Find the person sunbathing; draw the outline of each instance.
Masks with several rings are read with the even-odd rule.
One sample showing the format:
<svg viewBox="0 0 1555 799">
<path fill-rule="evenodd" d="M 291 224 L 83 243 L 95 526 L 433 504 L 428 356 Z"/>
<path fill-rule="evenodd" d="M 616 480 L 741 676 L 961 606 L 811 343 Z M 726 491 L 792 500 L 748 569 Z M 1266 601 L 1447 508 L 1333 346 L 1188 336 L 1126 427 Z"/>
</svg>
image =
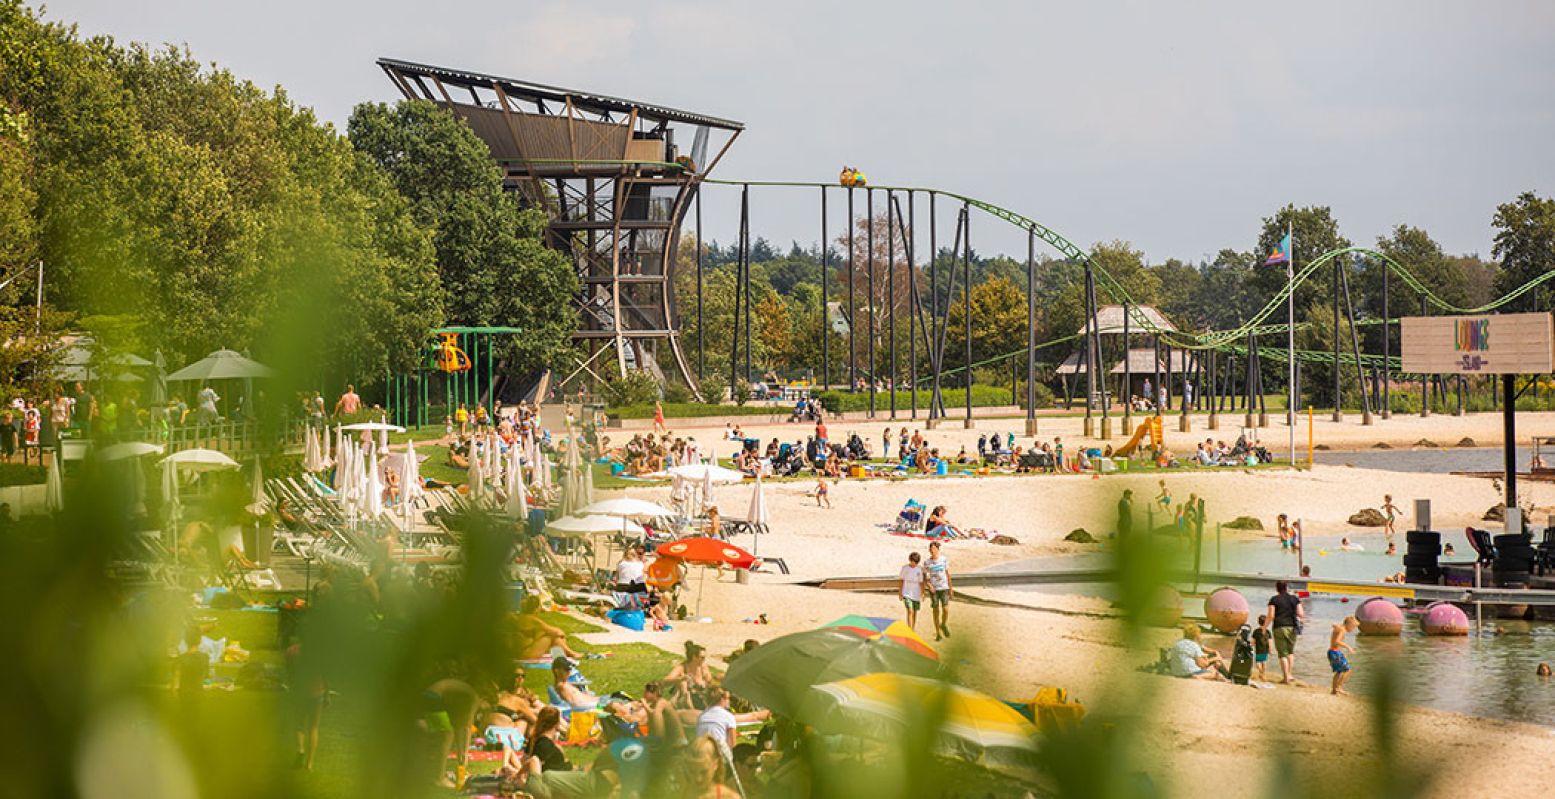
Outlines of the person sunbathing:
<svg viewBox="0 0 1555 799">
<path fill-rule="evenodd" d="M 682 661 L 676 664 L 659 683 L 670 690 L 670 700 L 672 705 L 679 709 L 702 709 L 701 699 L 705 690 L 712 685 L 713 679 L 711 671 L 708 665 L 704 647 L 688 640 L 685 644 L 685 655 Z"/>
<path fill-rule="evenodd" d="M 509 615 L 509 633 L 513 651 L 520 660 L 531 660 L 540 657 L 558 647 L 566 657 L 579 658 L 583 656 L 568 645 L 566 632 L 543 621 L 539 616 L 539 599 L 531 596 L 526 597 L 519 613 Z"/>
<path fill-rule="evenodd" d="M 623 722 L 640 725 L 648 722 L 649 718 L 646 710 L 641 703 L 623 699 L 617 695 L 601 697 L 585 689 L 572 681 L 571 676 L 575 668 L 575 663 L 569 659 L 559 658 L 552 663 L 552 691 L 555 697 L 575 711 L 588 711 L 601 710 L 610 714 Z"/>
<path fill-rule="evenodd" d="M 929 537 L 959 537 L 960 531 L 948 521 L 946 506 L 941 505 L 934 508 L 931 512 L 926 526 Z"/>
</svg>

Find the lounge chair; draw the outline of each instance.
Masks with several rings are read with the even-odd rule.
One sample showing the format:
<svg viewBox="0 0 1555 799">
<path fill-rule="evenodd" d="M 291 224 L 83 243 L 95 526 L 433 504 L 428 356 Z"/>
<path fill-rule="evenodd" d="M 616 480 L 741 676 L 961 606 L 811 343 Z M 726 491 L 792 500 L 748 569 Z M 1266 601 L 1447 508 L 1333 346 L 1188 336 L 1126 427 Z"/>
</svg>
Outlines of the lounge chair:
<svg viewBox="0 0 1555 799">
<path fill-rule="evenodd" d="M 904 507 L 890 527 L 890 532 L 900 534 L 923 535 L 925 531 L 926 506 L 910 498 Z"/>
</svg>

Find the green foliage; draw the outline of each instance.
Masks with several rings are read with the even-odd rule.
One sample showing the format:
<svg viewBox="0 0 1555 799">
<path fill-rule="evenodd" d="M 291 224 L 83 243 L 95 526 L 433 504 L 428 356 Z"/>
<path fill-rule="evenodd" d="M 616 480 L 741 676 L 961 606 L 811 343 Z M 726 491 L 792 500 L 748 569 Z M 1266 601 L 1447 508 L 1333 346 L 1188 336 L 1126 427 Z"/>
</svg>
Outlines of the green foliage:
<svg viewBox="0 0 1555 799">
<path fill-rule="evenodd" d="M 820 393 L 817 398 L 828 413 L 855 412 L 869 410 L 869 392 L 853 393 L 833 390 Z M 972 403 L 974 407 L 1009 406 L 1011 398 L 1009 388 L 974 383 L 972 390 Z M 943 388 L 941 394 L 944 404 L 952 415 L 956 409 L 965 406 L 966 390 L 961 388 Z M 932 389 L 921 389 L 916 392 L 918 407 L 928 409 L 932 396 Z M 913 392 L 900 390 L 895 393 L 898 408 L 910 407 Z M 891 396 L 889 392 L 878 392 L 875 396 L 876 408 L 889 407 Z"/>
<path fill-rule="evenodd" d="M 368 103 L 357 106 L 347 124 L 352 144 L 385 170 L 399 192 L 409 201 L 415 218 L 431 229 L 447 317 L 462 325 L 497 325 L 523 328 L 524 334 L 505 341 L 512 369 L 524 370 L 559 365 L 569 349 L 576 322 L 572 299 L 578 285 L 574 270 L 563 255 L 543 246 L 544 211 L 521 208 L 516 195 L 503 189 L 501 175 L 486 145 L 458 118 L 426 101 L 403 101 L 395 105 Z"/>
<path fill-rule="evenodd" d="M 603 386 L 602 394 L 608 406 L 625 406 L 645 404 L 650 405 L 659 397 L 658 384 L 650 374 L 642 370 L 630 370 L 623 376 L 609 381 Z"/>
<path fill-rule="evenodd" d="M 44 466 L 33 464 L 7 463 L 0 463 L 0 486 L 9 486 L 43 484 L 46 480 L 46 474 Z"/>
<path fill-rule="evenodd" d="M 1244 310 L 1247 317 L 1264 305 L 1286 282 L 1284 265 L 1260 266 L 1290 229 L 1292 234 L 1294 267 L 1298 271 L 1313 259 L 1326 252 L 1351 246 L 1351 242 L 1339 233 L 1337 220 L 1327 206 L 1311 206 L 1298 208 L 1290 204 L 1265 219 L 1253 253 L 1257 264 L 1251 271 L 1251 283 L 1256 304 Z M 1295 303 L 1298 310 L 1315 300 L 1332 300 L 1331 281 L 1322 278 L 1321 271 L 1297 288 Z"/>
<path fill-rule="evenodd" d="M 1543 198 L 1531 191 L 1522 193 L 1514 201 L 1497 206 L 1493 224 L 1497 231 L 1494 240 L 1493 255 L 1501 260 L 1501 269 L 1496 279 L 1496 291 L 1504 293 L 1555 269 L 1555 199 Z M 1550 308 L 1555 289 L 1546 284 L 1514 304 L 1517 309 Z"/>
</svg>

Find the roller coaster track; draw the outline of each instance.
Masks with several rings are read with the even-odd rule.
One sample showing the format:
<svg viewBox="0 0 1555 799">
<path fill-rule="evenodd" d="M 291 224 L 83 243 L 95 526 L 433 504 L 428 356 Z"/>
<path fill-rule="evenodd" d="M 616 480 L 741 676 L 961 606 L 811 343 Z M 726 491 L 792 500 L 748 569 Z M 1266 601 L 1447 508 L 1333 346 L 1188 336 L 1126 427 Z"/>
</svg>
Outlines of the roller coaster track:
<svg viewBox="0 0 1555 799">
<path fill-rule="evenodd" d="M 1179 349 L 1233 352 L 1245 355 L 1247 337 L 1287 332 L 1287 324 L 1264 324 L 1280 310 L 1294 290 L 1335 259 L 1352 254 L 1377 259 L 1435 308 L 1453 314 L 1479 314 L 1499 309 L 1541 285 L 1555 279 L 1555 271 L 1546 272 L 1486 304 L 1473 307 L 1458 306 L 1440 297 L 1393 257 L 1369 248 L 1352 246 L 1324 252 L 1305 264 L 1264 306 L 1235 329 L 1188 335 L 1158 327 L 1139 310 L 1139 303 L 1131 297 L 1123 285 L 1092 259 L 1091 255 L 1053 229 L 1019 213 L 976 198 L 949 191 L 917 187 L 879 185 L 858 188 L 892 192 L 910 192 L 942 196 L 974 208 L 1043 240 L 1072 263 L 1089 265 L 1099 287 L 1107 292 L 1112 300 L 1128 307 L 1131 321 L 1138 325 L 1139 332 L 1159 336 L 1161 341 Z M 765 181 L 704 178 L 702 182 L 715 185 L 800 188 L 834 188 L 846 191 L 853 190 L 833 183 L 802 181 Z M 573 161 L 533 161 L 529 162 L 656 167 L 668 169 L 684 169 L 683 165 L 664 162 L 603 160 Z M 1305 361 L 1333 361 L 1334 354 L 1300 351 L 1296 358 Z M 1259 355 L 1284 361 L 1286 351 L 1259 347 Z M 1382 365 L 1382 357 L 1365 355 L 1360 360 L 1368 365 Z M 1339 362 L 1353 364 L 1354 356 L 1340 353 Z M 1016 355 L 1012 353 L 981 362 L 987 364 Z M 1364 320 L 1356 324 L 1379 324 L 1381 320 Z M 1389 365 L 1397 367 L 1397 358 L 1388 358 Z M 1043 347 L 1072 337 L 1039 344 Z"/>
</svg>

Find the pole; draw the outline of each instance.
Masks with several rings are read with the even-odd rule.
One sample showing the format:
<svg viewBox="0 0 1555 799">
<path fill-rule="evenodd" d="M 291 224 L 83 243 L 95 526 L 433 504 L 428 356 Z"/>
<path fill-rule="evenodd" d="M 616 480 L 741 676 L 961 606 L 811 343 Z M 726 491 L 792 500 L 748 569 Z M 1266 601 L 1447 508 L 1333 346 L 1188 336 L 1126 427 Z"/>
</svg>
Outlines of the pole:
<svg viewBox="0 0 1555 799">
<path fill-rule="evenodd" d="M 1391 418 L 1390 381 L 1390 352 L 1391 322 L 1389 312 L 1389 286 L 1391 266 L 1384 260 L 1381 265 L 1383 270 L 1382 293 L 1382 314 L 1383 320 L 1382 333 L 1383 355 L 1382 378 L 1382 404 L 1381 415 L 1384 420 Z"/>
<path fill-rule="evenodd" d="M 1335 258 L 1332 274 L 1333 314 L 1333 357 L 1332 361 L 1333 373 L 1334 402 L 1332 421 L 1337 422 L 1342 421 L 1342 391 L 1341 372 L 1339 360 L 1340 354 L 1340 333 L 1339 329 L 1340 321 L 1340 266 L 1339 259 Z"/>
<path fill-rule="evenodd" d="M 744 285 L 743 297 L 744 301 L 744 379 L 748 385 L 751 381 L 752 370 L 751 321 L 752 314 L 751 307 L 750 258 L 751 242 L 749 219 L 749 185 L 745 183 L 742 187 L 742 239 L 743 243 L 742 260 L 742 278 Z"/>
<path fill-rule="evenodd" d="M 1126 436 L 1130 435 L 1132 431 L 1132 397 L 1131 346 L 1130 316 L 1128 303 L 1125 299 L 1122 304 L 1123 314 L 1123 360 L 1124 366 L 1123 389 L 1120 393 L 1125 397 L 1125 403 L 1123 413 L 1122 434 Z"/>
<path fill-rule="evenodd" d="M 847 189 L 848 231 L 847 242 L 848 264 L 848 279 L 847 283 L 848 305 L 849 383 L 849 392 L 857 391 L 857 357 L 855 275 L 855 250 L 854 235 L 855 231 L 854 206 L 854 188 L 850 185 Z"/>
<path fill-rule="evenodd" d="M 964 426 L 969 429 L 973 426 L 972 411 L 972 392 L 973 382 L 972 359 L 972 327 L 970 293 L 972 288 L 970 280 L 970 221 L 969 204 L 963 203 L 962 215 L 964 220 L 963 253 L 963 304 L 965 328 L 965 406 L 966 416 Z"/>
<path fill-rule="evenodd" d="M 829 388 L 830 380 L 829 337 L 830 330 L 828 289 L 829 279 L 829 246 L 827 230 L 827 196 L 826 185 L 821 187 L 821 291 L 822 295 L 821 314 L 822 379 L 821 386 L 823 391 Z"/>
<path fill-rule="evenodd" d="M 1356 361 L 1358 384 L 1360 390 L 1362 402 L 1362 425 L 1370 425 L 1373 423 L 1370 398 L 1365 385 L 1365 374 L 1362 365 L 1358 341 L 1358 330 L 1356 322 L 1356 317 L 1350 291 L 1347 268 L 1341 263 L 1340 268 L 1345 305 L 1351 329 L 1351 337 L 1354 356 Z M 1345 259 L 1335 259 L 1341 262 Z"/>
<path fill-rule="evenodd" d="M 43 297 L 44 273 L 44 262 L 40 260 L 38 263 L 38 273 L 36 298 L 35 335 L 41 335 L 41 312 Z"/>
<path fill-rule="evenodd" d="M 928 207 L 930 223 L 929 240 L 930 256 L 928 260 L 928 272 L 930 295 L 929 329 L 925 332 L 929 336 L 928 352 L 934 389 L 931 395 L 929 418 L 931 425 L 938 417 L 938 402 L 941 377 L 941 353 L 937 342 L 938 318 L 937 247 L 937 224 L 936 207 L 937 193 L 930 191 Z"/>
<path fill-rule="evenodd" d="M 887 280 L 887 326 L 889 341 L 889 374 L 887 385 L 890 392 L 889 412 L 890 418 L 894 420 L 897 415 L 897 404 L 896 381 L 899 376 L 898 365 L 895 320 L 896 291 L 895 286 L 896 265 L 895 256 L 896 234 L 894 208 L 894 192 L 887 189 L 887 215 L 888 219 L 887 232 L 888 240 L 887 267 L 888 271 Z"/>
<path fill-rule="evenodd" d="M 697 236 L 695 258 L 697 302 L 697 339 L 698 361 L 698 381 L 705 379 L 706 367 L 704 332 L 704 278 L 702 254 L 705 241 L 702 219 L 702 204 L 699 184 L 695 197 L 696 231 Z M 823 294 L 825 285 L 823 280 Z"/>
<path fill-rule="evenodd" d="M 1036 335 L 1035 325 L 1036 307 L 1034 262 L 1035 242 L 1036 235 L 1034 228 L 1028 228 L 1027 292 L 1028 330 L 1027 340 L 1028 350 L 1027 354 L 1026 427 L 1026 434 L 1034 437 L 1037 433 L 1037 423 L 1035 409 Z"/>
<path fill-rule="evenodd" d="M 874 418 L 876 414 L 877 369 L 875 359 L 875 336 L 876 308 L 874 262 L 875 252 L 875 239 L 873 205 L 873 188 L 866 188 L 867 245 L 866 258 L 868 335 L 866 341 L 868 361 L 869 396 L 869 417 Z"/>
<path fill-rule="evenodd" d="M 1296 411 L 1297 406 L 1295 368 L 1294 342 L 1294 259 L 1293 222 L 1287 221 L 1287 237 L 1291 239 L 1290 251 L 1287 255 L 1286 263 L 1287 271 L 1287 311 L 1288 317 L 1287 344 L 1288 348 L 1287 357 L 1288 384 L 1287 389 L 1287 415 L 1290 463 L 1293 468 L 1296 462 L 1295 437 Z"/>
<path fill-rule="evenodd" d="M 1430 375 L 1426 374 L 1421 374 L 1421 404 L 1420 417 L 1427 418 L 1430 414 L 1429 404 L 1430 400 L 1429 393 L 1429 385 Z M 1421 311 L 1422 316 L 1428 315 L 1428 308 L 1426 298 L 1422 295 L 1420 299 Z"/>
<path fill-rule="evenodd" d="M 1514 375 L 1503 374 L 1501 380 L 1503 388 L 1503 434 L 1505 501 L 1508 517 L 1517 508 L 1515 404 L 1516 396 Z"/>
<path fill-rule="evenodd" d="M 1314 460 L 1314 414 L 1313 407 L 1309 405 L 1308 409 L 1308 466 L 1309 470 L 1312 468 Z"/>
<path fill-rule="evenodd" d="M 915 196 L 912 190 L 908 190 L 908 213 L 907 234 L 904 242 L 907 261 L 910 304 L 908 311 L 909 325 L 909 361 L 910 415 L 912 419 L 916 419 L 918 410 L 916 393 L 918 378 L 917 347 L 917 324 L 919 304 L 919 295 L 916 283 L 916 275 L 914 243 L 916 233 L 915 222 Z M 900 213 L 898 209 L 898 219 L 900 222 Z"/>
</svg>

